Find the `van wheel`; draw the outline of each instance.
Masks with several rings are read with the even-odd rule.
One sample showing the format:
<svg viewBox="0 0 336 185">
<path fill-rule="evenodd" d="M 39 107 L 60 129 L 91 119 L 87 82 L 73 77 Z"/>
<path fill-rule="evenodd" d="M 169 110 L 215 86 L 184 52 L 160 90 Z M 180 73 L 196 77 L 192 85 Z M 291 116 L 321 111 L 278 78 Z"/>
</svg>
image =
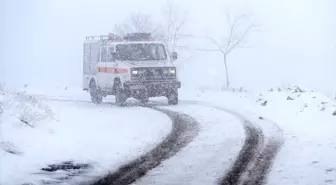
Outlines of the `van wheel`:
<svg viewBox="0 0 336 185">
<path fill-rule="evenodd" d="M 116 85 L 116 90 L 115 88 L 116 92 L 115 99 L 116 105 L 120 107 L 125 105 L 126 99 L 127 101 L 127 96 L 125 91 L 121 86 L 121 84 L 117 84 L 119 85 Z"/>
<path fill-rule="evenodd" d="M 147 104 L 149 101 L 149 97 L 144 97 L 140 99 L 140 102 L 143 104 Z"/>
<path fill-rule="evenodd" d="M 93 80 L 90 84 L 90 90 L 89 88 L 91 99 L 91 101 L 95 104 L 101 104 L 103 99 L 101 92 L 97 86 L 96 85 L 94 81 Z"/>
<path fill-rule="evenodd" d="M 177 105 L 179 100 L 178 97 L 178 92 L 176 91 L 171 91 L 167 94 L 168 104 L 171 105 Z"/>
</svg>

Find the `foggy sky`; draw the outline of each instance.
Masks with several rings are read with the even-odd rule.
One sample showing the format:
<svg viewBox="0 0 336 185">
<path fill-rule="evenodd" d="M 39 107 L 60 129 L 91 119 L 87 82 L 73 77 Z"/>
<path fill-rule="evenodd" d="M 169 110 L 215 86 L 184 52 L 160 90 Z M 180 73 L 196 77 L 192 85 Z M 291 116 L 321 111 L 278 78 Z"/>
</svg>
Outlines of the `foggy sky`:
<svg viewBox="0 0 336 185">
<path fill-rule="evenodd" d="M 291 83 L 300 84 L 307 87 L 321 90 L 327 92 L 336 90 L 335 78 L 336 58 L 336 25 L 335 21 L 336 13 L 336 3 L 332 0 L 234 0 L 229 1 L 217 0 L 200 1 L 188 0 L 184 1 L 175 1 L 181 10 L 189 11 L 190 18 L 186 30 L 187 32 L 200 35 L 210 35 L 217 38 L 225 37 L 225 20 L 222 12 L 229 7 L 236 12 L 249 12 L 258 23 L 262 24 L 262 31 L 253 35 L 250 39 L 251 48 L 234 52 L 230 59 L 229 68 L 233 85 L 255 89 Z M 84 0 L 78 1 L 56 0 L 0 0 L 0 42 L 0 82 L 4 82 L 9 85 L 26 84 L 49 86 L 81 85 L 82 59 L 82 46 L 83 38 L 87 35 L 99 35 L 109 33 L 113 28 L 114 24 L 122 22 L 131 12 L 141 11 L 152 14 L 155 21 L 159 21 L 165 0 L 125 0 L 121 1 L 107 0 Z M 186 84 L 197 86 L 213 86 L 225 79 L 220 53 L 213 53 L 189 51 L 183 51 L 185 55 L 193 55 L 192 60 L 185 63 L 179 61 L 182 81 Z M 206 41 L 194 41 L 189 43 L 196 43 L 195 47 L 213 48 L 213 43 Z"/>
</svg>

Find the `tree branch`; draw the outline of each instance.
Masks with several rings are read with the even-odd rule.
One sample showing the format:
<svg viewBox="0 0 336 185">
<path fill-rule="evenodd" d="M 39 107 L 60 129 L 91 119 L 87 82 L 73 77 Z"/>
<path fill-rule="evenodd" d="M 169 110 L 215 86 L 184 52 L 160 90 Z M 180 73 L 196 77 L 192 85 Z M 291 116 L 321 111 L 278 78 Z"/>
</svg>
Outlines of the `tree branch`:
<svg viewBox="0 0 336 185">
<path fill-rule="evenodd" d="M 225 54 L 225 50 L 223 50 L 223 49 L 216 40 L 210 37 L 210 39 L 219 49 L 219 51 L 223 53 L 224 54 Z"/>
<path fill-rule="evenodd" d="M 180 13 L 177 10 L 173 0 L 167 0 L 166 3 L 166 7 L 164 10 L 165 15 L 166 13 L 167 21 L 166 25 L 167 31 L 166 29 L 166 34 L 165 38 L 166 42 L 172 44 L 172 48 L 174 52 L 175 48 L 176 44 L 177 45 L 178 40 L 184 37 L 184 36 L 181 32 L 181 31 L 186 24 L 188 20 L 188 14 L 186 11 L 182 17 L 179 16 Z"/>
<path fill-rule="evenodd" d="M 250 25 L 237 40 L 237 41 L 232 44 L 230 48 L 228 48 L 227 53 L 227 54 L 231 53 L 233 49 L 241 47 L 245 47 L 241 45 L 241 44 L 253 30 L 256 26 L 257 25 Z"/>
<path fill-rule="evenodd" d="M 231 48 L 232 40 L 233 38 L 239 23 L 241 23 L 239 22 L 247 16 L 244 14 L 236 18 L 235 19 L 233 23 L 232 23 L 230 14 L 227 13 L 226 16 L 228 20 L 229 28 L 229 36 L 226 47 L 225 53 L 228 54 L 228 51 L 231 50 L 232 46 Z"/>
<path fill-rule="evenodd" d="M 119 34 L 125 35 L 126 33 L 135 32 L 148 32 L 153 34 L 157 32 L 158 32 L 158 26 L 154 24 L 151 20 L 151 16 L 148 14 L 144 14 L 140 12 L 138 12 L 130 15 L 130 16 L 123 24 L 117 25 L 114 26 L 114 30 Z"/>
</svg>

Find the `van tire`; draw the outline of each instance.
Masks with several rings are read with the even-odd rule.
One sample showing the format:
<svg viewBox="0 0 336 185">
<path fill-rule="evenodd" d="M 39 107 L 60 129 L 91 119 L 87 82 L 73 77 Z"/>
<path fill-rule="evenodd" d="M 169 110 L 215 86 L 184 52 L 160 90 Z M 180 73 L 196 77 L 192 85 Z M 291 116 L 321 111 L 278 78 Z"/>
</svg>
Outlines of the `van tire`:
<svg viewBox="0 0 336 185">
<path fill-rule="evenodd" d="M 118 84 L 116 84 L 115 89 L 116 94 L 115 95 L 115 101 L 116 105 L 120 107 L 124 106 L 127 99 L 127 95 L 124 89 L 122 88 L 120 83 Z"/>
<path fill-rule="evenodd" d="M 91 101 L 95 104 L 101 104 L 103 99 L 103 97 L 101 93 L 101 91 L 97 86 L 95 82 L 95 81 L 92 80 L 90 83 L 89 90 L 91 98 Z"/>
<path fill-rule="evenodd" d="M 168 104 L 171 105 L 177 105 L 179 101 L 178 94 L 177 90 L 173 90 L 171 91 L 167 94 Z"/>
<path fill-rule="evenodd" d="M 149 101 L 149 97 L 144 97 L 140 99 L 140 102 L 143 104 L 147 104 Z"/>
</svg>

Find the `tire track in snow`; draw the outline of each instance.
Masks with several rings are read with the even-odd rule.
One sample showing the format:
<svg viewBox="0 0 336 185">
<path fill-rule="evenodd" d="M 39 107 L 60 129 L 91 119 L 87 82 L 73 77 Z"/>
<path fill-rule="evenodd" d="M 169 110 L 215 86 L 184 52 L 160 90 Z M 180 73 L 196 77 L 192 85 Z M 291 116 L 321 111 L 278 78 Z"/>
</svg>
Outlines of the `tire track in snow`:
<svg viewBox="0 0 336 185">
<path fill-rule="evenodd" d="M 199 129 L 199 123 L 192 118 L 184 114 L 155 107 L 147 107 L 159 111 L 167 115 L 172 119 L 173 127 L 171 132 L 164 141 L 151 151 L 150 152 L 131 162 L 120 167 L 116 172 L 109 174 L 103 178 L 91 184 L 93 185 L 128 185 L 134 182 L 146 174 L 147 172 L 161 164 L 161 162 L 173 156 L 184 147 L 189 143 L 198 135 Z"/>
<path fill-rule="evenodd" d="M 244 124 L 245 134 L 245 140 L 243 146 L 236 159 L 231 169 L 226 172 L 226 175 L 220 179 L 219 184 L 222 185 L 238 185 L 240 181 L 241 178 L 247 170 L 248 166 L 251 162 L 251 161 L 256 155 L 258 151 L 258 146 L 261 144 L 263 136 L 261 132 L 257 129 L 253 127 L 247 126 L 247 122 L 246 120 Z"/>
<path fill-rule="evenodd" d="M 277 154 L 278 154 L 284 142 L 283 135 L 283 131 L 274 123 L 268 120 L 264 120 L 267 122 L 262 122 L 260 123 L 265 124 L 261 126 L 269 128 L 271 124 L 272 132 L 267 135 L 264 139 L 264 144 L 260 150 L 260 151 L 250 166 L 244 179 L 246 179 L 240 184 L 245 185 L 261 185 L 266 184 L 268 175 L 270 171 Z"/>
<path fill-rule="evenodd" d="M 280 150 L 282 144 L 276 141 L 270 141 L 267 145 L 258 156 L 254 158 L 254 162 L 252 164 L 253 166 L 248 171 L 244 181 L 240 184 L 245 185 L 262 185 L 266 183 L 267 177 L 271 169 L 274 160 L 277 154 Z"/>
<path fill-rule="evenodd" d="M 260 127 L 257 126 L 243 116 L 233 111 L 220 107 L 208 104 L 204 102 L 194 101 L 183 101 L 184 103 L 189 104 L 199 105 L 209 107 L 224 111 L 233 115 L 239 118 L 242 122 L 245 130 L 246 136 L 245 141 L 243 147 L 238 156 L 231 169 L 227 171 L 225 175 L 219 180 L 218 185 L 261 185 L 265 184 L 274 160 L 277 154 L 281 148 L 283 142 L 282 137 L 282 133 L 278 127 L 275 124 L 270 122 L 270 124 L 274 124 L 274 129 L 275 129 L 278 136 L 267 138 L 269 142 L 265 142 L 266 139 Z"/>
</svg>

